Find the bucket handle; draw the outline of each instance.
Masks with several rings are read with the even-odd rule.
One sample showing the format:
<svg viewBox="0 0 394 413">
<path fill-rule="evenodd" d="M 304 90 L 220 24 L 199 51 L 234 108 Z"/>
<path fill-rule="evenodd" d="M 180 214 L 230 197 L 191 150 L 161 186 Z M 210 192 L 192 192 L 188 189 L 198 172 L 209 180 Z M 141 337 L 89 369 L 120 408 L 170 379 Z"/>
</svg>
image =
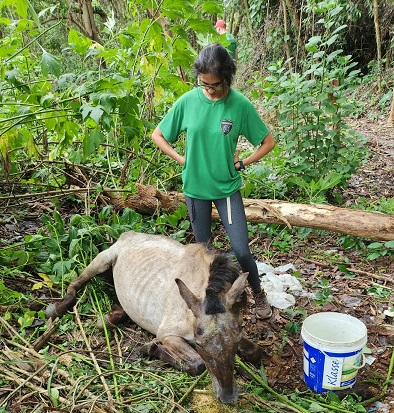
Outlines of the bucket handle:
<svg viewBox="0 0 394 413">
<path fill-rule="evenodd" d="M 362 360 L 362 364 L 358 366 L 354 365 L 352 366 L 353 368 L 358 370 L 362 368 L 366 365 L 366 358 L 363 352 L 361 352 Z M 327 353 L 322 350 L 320 350 L 326 357 L 331 358 L 333 358 L 327 354 Z"/>
</svg>

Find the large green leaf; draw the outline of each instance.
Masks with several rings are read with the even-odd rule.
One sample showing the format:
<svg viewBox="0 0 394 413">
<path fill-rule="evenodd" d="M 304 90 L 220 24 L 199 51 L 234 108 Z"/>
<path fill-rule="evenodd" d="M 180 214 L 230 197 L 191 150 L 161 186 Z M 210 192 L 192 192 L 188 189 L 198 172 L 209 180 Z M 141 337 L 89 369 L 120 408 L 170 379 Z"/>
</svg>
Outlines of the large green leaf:
<svg viewBox="0 0 394 413">
<path fill-rule="evenodd" d="M 24 19 L 27 18 L 27 14 L 29 6 L 29 2 L 26 0 L 12 0 L 10 1 L 5 1 L 5 6 L 13 6 L 14 9 L 18 15 L 20 17 Z"/>
<path fill-rule="evenodd" d="M 204 1 L 201 6 L 202 11 L 203 11 L 210 14 L 219 14 L 219 15 L 223 13 L 223 9 L 222 4 L 221 2 L 212 1 L 208 0 L 210 1 Z"/>
<path fill-rule="evenodd" d="M 45 51 L 42 53 L 41 66 L 42 72 L 44 76 L 49 76 L 47 75 L 52 74 L 54 75 L 58 78 L 60 77 L 61 67 L 61 65 L 59 59 L 55 56 Z"/>
<path fill-rule="evenodd" d="M 99 131 L 100 130 L 94 129 L 90 134 L 86 134 L 84 137 L 83 142 L 83 155 L 85 159 L 89 158 L 89 156 L 95 152 L 99 146 L 100 144 L 104 139 L 104 134 Z"/>
<path fill-rule="evenodd" d="M 30 93 L 30 88 L 25 84 L 19 80 L 17 79 L 20 75 L 19 71 L 17 69 L 13 69 L 6 72 L 5 75 L 6 80 L 14 86 L 19 90 L 28 93 Z"/>
<path fill-rule="evenodd" d="M 92 40 L 84 36 L 80 33 L 73 29 L 69 30 L 68 42 L 73 49 L 79 54 L 85 54 L 86 52 L 92 44 Z"/>
<path fill-rule="evenodd" d="M 185 17 L 185 15 L 190 15 L 194 13 L 194 9 L 193 5 L 189 2 L 184 0 L 164 0 L 163 7 L 162 12 L 163 10 L 163 15 L 173 19 L 177 19 L 177 18 L 181 19 Z"/>
<path fill-rule="evenodd" d="M 315 37 L 311 37 L 308 42 L 305 46 L 305 49 L 310 52 L 314 52 L 318 51 L 318 46 L 320 42 L 321 44 L 322 39 L 321 36 L 313 36 Z"/>
</svg>

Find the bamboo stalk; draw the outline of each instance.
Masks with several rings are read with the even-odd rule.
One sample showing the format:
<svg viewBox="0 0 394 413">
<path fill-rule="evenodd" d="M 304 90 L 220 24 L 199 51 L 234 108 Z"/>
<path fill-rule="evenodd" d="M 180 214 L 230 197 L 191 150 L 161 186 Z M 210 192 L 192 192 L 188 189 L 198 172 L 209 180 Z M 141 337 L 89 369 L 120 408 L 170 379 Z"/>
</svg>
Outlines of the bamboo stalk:
<svg viewBox="0 0 394 413">
<path fill-rule="evenodd" d="M 53 361 L 49 361 L 28 377 L 25 379 L 20 378 L 19 376 L 9 371 L 4 373 L 8 378 L 17 384 L 17 387 L 2 401 L 2 405 L 5 406 L 7 402 L 25 386 L 36 392 L 40 394 L 47 394 L 46 390 L 39 386 L 34 385 L 31 381 L 35 376 L 46 368 Z M 59 401 L 67 404 L 67 400 L 59 396 Z"/>
<path fill-rule="evenodd" d="M 239 365 L 249 373 L 255 381 L 259 383 L 263 388 L 274 396 L 279 401 L 284 404 L 293 408 L 295 412 L 302 413 L 308 413 L 308 410 L 305 409 L 295 403 L 291 401 L 285 396 L 278 393 L 273 390 L 267 383 L 254 373 L 254 371 L 241 361 L 239 357 L 236 357 L 236 363 Z"/>
<path fill-rule="evenodd" d="M 40 355 L 31 347 L 30 343 L 21 336 L 4 318 L 0 317 L 0 321 L 4 328 L 7 330 L 11 337 L 15 337 L 20 340 L 23 344 L 23 345 L 19 344 L 13 340 L 8 341 L 11 343 L 15 346 L 20 348 L 31 354 L 34 358 L 41 359 Z"/>
<path fill-rule="evenodd" d="M 206 377 L 207 373 L 208 373 L 206 369 L 200 376 L 198 376 L 196 380 L 191 384 L 183 395 L 178 401 L 178 404 L 182 404 L 183 402 L 190 394 L 195 388 L 199 381 Z"/>
<path fill-rule="evenodd" d="M 28 198 L 31 199 L 35 197 L 46 196 L 52 196 L 67 195 L 76 193 L 103 192 L 109 193 L 113 192 L 118 193 L 118 192 L 125 193 L 132 193 L 132 190 L 115 189 L 105 188 L 99 188 L 95 186 L 95 187 L 76 188 L 55 190 L 53 191 L 49 191 L 30 193 L 14 195 L 2 196 L 0 197 L 0 201 L 13 200 Z"/>
<path fill-rule="evenodd" d="M 90 344 L 88 340 L 81 322 L 77 308 L 75 305 L 73 309 L 76 319 L 77 323 L 80 329 L 81 333 L 89 352 L 89 354 L 92 360 L 98 374 L 102 383 L 106 393 L 107 393 L 108 402 L 112 401 L 112 396 L 108 386 L 104 378 L 102 371 L 92 350 Z"/>
</svg>

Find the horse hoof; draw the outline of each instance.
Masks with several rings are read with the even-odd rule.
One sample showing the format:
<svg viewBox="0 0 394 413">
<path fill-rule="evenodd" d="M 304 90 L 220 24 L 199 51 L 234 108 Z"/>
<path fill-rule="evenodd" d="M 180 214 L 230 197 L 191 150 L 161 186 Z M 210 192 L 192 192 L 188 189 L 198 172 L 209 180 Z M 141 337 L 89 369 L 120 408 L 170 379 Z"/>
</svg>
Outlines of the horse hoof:
<svg viewBox="0 0 394 413">
<path fill-rule="evenodd" d="M 99 330 L 104 330 L 104 326 L 107 330 L 111 330 L 115 328 L 115 325 L 110 322 L 108 315 L 104 315 L 103 317 L 99 317 L 97 320 L 97 323 L 96 323 Z"/>
<path fill-rule="evenodd" d="M 52 303 L 48 305 L 45 311 L 45 316 L 47 319 L 52 318 L 56 318 L 57 315 L 56 312 L 55 304 Z"/>
</svg>

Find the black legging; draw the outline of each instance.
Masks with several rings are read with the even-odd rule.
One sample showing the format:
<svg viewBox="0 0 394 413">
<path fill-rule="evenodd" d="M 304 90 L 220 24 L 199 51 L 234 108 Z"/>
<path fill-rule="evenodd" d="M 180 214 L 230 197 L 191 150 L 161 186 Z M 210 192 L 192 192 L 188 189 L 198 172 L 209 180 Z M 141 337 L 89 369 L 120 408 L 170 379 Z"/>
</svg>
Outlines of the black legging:
<svg viewBox="0 0 394 413">
<path fill-rule="evenodd" d="M 244 272 L 249 272 L 248 281 L 253 291 L 257 294 L 260 290 L 260 281 L 257 266 L 250 251 L 248 243 L 249 242 L 246 218 L 242 199 L 239 190 L 230 197 L 211 201 L 209 200 L 202 200 L 185 196 L 187 206 L 195 238 L 197 242 L 211 244 L 211 225 L 212 203 L 214 203 L 224 226 L 229 237 L 232 248 L 241 267 Z"/>
</svg>

